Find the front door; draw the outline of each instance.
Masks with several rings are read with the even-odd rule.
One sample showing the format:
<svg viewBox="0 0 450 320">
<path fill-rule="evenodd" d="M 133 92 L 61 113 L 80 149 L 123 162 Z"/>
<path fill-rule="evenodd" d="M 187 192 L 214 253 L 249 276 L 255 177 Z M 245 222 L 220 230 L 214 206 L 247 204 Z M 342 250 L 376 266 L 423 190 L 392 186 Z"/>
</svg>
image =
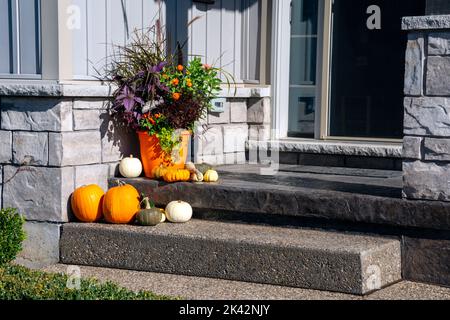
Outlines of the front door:
<svg viewBox="0 0 450 320">
<path fill-rule="evenodd" d="M 401 30 L 401 19 L 405 16 L 423 15 L 425 11 L 425 0 L 293 0 L 291 4 L 290 64 L 288 136 L 330 139 L 356 139 L 361 138 L 380 139 L 401 139 L 403 130 L 403 88 L 407 34 Z"/>
</svg>

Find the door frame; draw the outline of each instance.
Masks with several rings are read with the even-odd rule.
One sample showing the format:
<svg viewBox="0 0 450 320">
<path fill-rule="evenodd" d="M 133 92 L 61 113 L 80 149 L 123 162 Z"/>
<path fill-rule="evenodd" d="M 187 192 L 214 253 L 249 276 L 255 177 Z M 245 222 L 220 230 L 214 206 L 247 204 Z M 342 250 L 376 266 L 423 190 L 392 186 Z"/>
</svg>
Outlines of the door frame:
<svg viewBox="0 0 450 320">
<path fill-rule="evenodd" d="M 289 98 L 290 66 L 290 49 L 291 26 L 290 22 L 291 8 L 291 1 L 286 1 L 273 1 L 272 14 L 272 62 L 271 73 L 272 77 L 271 81 L 272 87 L 272 124 L 272 139 L 283 139 L 288 138 Z M 330 116 L 329 112 L 332 57 L 333 6 L 334 0 L 319 0 L 318 34 L 320 39 L 317 50 L 318 54 L 317 73 L 317 102 L 315 116 L 315 131 L 314 140 L 351 141 L 366 141 L 396 143 L 402 142 L 402 139 L 363 138 L 355 137 L 350 137 L 330 136 L 329 132 Z"/>
</svg>

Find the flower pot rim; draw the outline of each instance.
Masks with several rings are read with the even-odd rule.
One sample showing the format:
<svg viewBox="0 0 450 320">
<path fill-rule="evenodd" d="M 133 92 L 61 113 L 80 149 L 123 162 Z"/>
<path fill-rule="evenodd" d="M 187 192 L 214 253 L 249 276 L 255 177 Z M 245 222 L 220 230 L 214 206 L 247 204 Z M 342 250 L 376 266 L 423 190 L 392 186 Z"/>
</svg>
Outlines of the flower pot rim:
<svg viewBox="0 0 450 320">
<path fill-rule="evenodd" d="M 191 135 L 191 131 L 187 130 L 183 130 L 181 133 L 181 135 Z M 136 131 L 139 135 L 148 134 L 148 132 L 143 130 L 138 130 Z"/>
</svg>

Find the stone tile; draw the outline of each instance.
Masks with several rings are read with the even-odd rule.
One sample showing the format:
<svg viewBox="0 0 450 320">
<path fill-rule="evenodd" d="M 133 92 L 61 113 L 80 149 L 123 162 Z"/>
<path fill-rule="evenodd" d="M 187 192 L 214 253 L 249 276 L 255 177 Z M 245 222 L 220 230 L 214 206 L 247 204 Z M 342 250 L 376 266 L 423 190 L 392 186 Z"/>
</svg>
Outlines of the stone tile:
<svg viewBox="0 0 450 320">
<path fill-rule="evenodd" d="M 12 160 L 12 132 L 8 131 L 4 131 L 0 130 L 0 163 L 10 163 Z"/>
<path fill-rule="evenodd" d="M 77 132 L 57 133 L 49 133 L 49 164 L 52 166 L 71 166 L 80 165 L 102 163 L 101 158 L 102 152 L 101 145 L 100 132 L 96 131 L 81 131 Z"/>
<path fill-rule="evenodd" d="M 426 91 L 427 95 L 436 96 L 450 96 L 450 57 L 446 56 L 445 57 L 435 56 L 429 56 L 427 60 L 427 78 Z"/>
<path fill-rule="evenodd" d="M 22 164 L 44 166 L 48 164 L 48 133 L 42 132 L 13 132 L 13 161 L 15 164 L 22 165 Z"/>
<path fill-rule="evenodd" d="M 217 124 L 228 124 L 230 121 L 230 103 L 228 100 L 224 105 L 224 111 L 225 112 L 219 113 L 212 112 L 208 114 L 208 124 L 214 125 Z"/>
<path fill-rule="evenodd" d="M 205 156 L 212 155 L 223 155 L 224 144 L 223 129 L 221 126 L 208 126 L 204 132 L 198 134 L 195 138 L 195 149 L 197 153 Z"/>
<path fill-rule="evenodd" d="M 402 258 L 403 270 L 403 275 L 405 279 L 413 281 L 428 283 L 433 283 L 441 285 L 450 286 L 450 240 L 446 239 L 425 239 L 409 237 L 403 237 L 403 254 Z"/>
<path fill-rule="evenodd" d="M 107 108 L 109 103 L 109 101 L 105 99 L 75 99 L 74 102 L 74 109 L 77 110 L 84 110 L 88 109 L 95 110 L 103 110 Z"/>
<path fill-rule="evenodd" d="M 19 168 L 12 166 L 4 166 L 4 180 L 9 182 L 3 186 L 3 205 L 6 207 L 14 207 L 29 220 L 53 222 L 64 222 L 68 221 L 68 202 L 70 193 L 73 192 L 73 168 L 24 167 Z"/>
<path fill-rule="evenodd" d="M 431 55 L 449 55 L 450 53 L 450 34 L 447 32 L 434 32 L 429 34 L 428 39 L 428 54 Z"/>
<path fill-rule="evenodd" d="M 206 163 L 212 165 L 224 165 L 225 163 L 225 159 L 223 154 L 218 154 L 220 155 L 206 155 L 198 156 L 196 160 L 196 163 Z"/>
<path fill-rule="evenodd" d="M 280 164 L 282 164 L 297 165 L 299 162 L 299 154 L 297 153 L 284 152 L 280 152 L 279 155 L 279 160 Z M 272 153 L 276 152 L 277 151 L 272 151 Z"/>
<path fill-rule="evenodd" d="M 450 99 L 433 97 L 428 97 L 424 98 L 405 98 L 405 108 L 404 131 L 405 135 L 416 136 L 435 136 L 450 137 Z"/>
<path fill-rule="evenodd" d="M 231 123 L 246 123 L 247 121 L 247 100 L 245 99 L 234 99 L 230 101 L 230 110 L 231 116 L 230 114 Z"/>
<path fill-rule="evenodd" d="M 74 123 L 74 130 L 78 131 L 79 130 L 99 130 L 101 125 L 100 120 L 100 114 L 98 110 L 75 110 L 73 111 Z"/>
<path fill-rule="evenodd" d="M 1 125 L 2 129 L 13 130 L 38 131 L 50 131 L 59 132 L 72 130 L 72 101 L 68 100 L 55 99 L 51 98 L 9 98 L 2 98 L 1 104 L 2 108 L 1 113 Z"/>
<path fill-rule="evenodd" d="M 405 95 L 418 96 L 422 95 L 423 88 L 424 72 L 424 63 L 425 59 L 424 48 L 424 41 L 423 34 L 413 33 L 408 35 L 408 41 L 406 53 L 405 70 L 405 80 L 404 91 Z"/>
<path fill-rule="evenodd" d="M 405 197 L 409 199 L 431 200 L 450 201 L 450 164 L 427 163 L 418 161 L 410 162 L 406 161 L 403 163 L 404 183 L 403 193 Z"/>
<path fill-rule="evenodd" d="M 107 164 L 101 164 L 97 165 L 79 166 L 75 167 L 75 189 L 84 185 L 96 184 L 100 186 L 104 191 L 108 190 L 108 182 L 110 166 Z"/>
<path fill-rule="evenodd" d="M 423 138 L 419 137 L 415 137 L 405 136 L 403 140 L 403 158 L 408 159 L 421 160 L 422 158 L 422 146 Z"/>
<path fill-rule="evenodd" d="M 15 263 L 31 268 L 39 268 L 54 264 L 59 262 L 59 244 L 61 229 L 61 224 L 55 224 L 43 222 L 33 222 L 29 221 L 25 223 L 24 227 L 27 237 L 23 244 L 23 249 L 16 259 Z"/>
<path fill-rule="evenodd" d="M 256 141 L 267 141 L 271 139 L 271 132 L 270 125 L 250 125 L 249 128 L 249 140 Z"/>
<path fill-rule="evenodd" d="M 246 143 L 248 140 L 248 125 L 230 125 L 228 126 L 224 126 L 223 129 L 224 142 L 223 153 L 243 152 L 247 151 L 246 150 Z"/>
<path fill-rule="evenodd" d="M 363 157 L 345 157 L 345 167 L 358 168 L 372 169 L 385 170 L 395 170 L 395 159 L 389 158 L 383 158 Z"/>
<path fill-rule="evenodd" d="M 299 159 L 299 165 L 318 166 L 343 167 L 345 166 L 345 157 L 343 156 L 337 155 L 315 154 L 301 153 Z"/>
<path fill-rule="evenodd" d="M 226 165 L 243 164 L 245 164 L 247 160 L 246 159 L 246 153 L 244 152 L 240 152 L 238 153 L 229 153 L 224 155 L 224 161 Z"/>
<path fill-rule="evenodd" d="M 248 100 L 248 107 L 247 122 L 250 124 L 270 124 L 271 120 L 271 101 L 269 98 L 257 99 L 253 98 Z"/>
<path fill-rule="evenodd" d="M 424 138 L 424 154 L 425 160 L 440 161 L 450 161 L 450 139 L 442 139 L 428 138 Z M 450 189 L 449 192 L 450 194 Z"/>
</svg>

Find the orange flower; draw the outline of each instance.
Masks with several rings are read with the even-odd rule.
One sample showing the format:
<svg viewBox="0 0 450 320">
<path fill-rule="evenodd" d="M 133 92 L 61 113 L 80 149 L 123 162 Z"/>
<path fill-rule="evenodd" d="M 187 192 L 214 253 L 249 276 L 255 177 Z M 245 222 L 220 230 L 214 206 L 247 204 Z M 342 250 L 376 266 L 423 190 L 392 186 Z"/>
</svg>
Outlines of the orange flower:
<svg viewBox="0 0 450 320">
<path fill-rule="evenodd" d="M 149 118 L 149 114 L 144 114 L 143 117 L 144 119 L 148 119 Z"/>
<path fill-rule="evenodd" d="M 153 118 L 150 118 L 149 120 L 152 125 L 155 125 L 156 122 L 155 121 Z"/>
<path fill-rule="evenodd" d="M 179 82 L 179 79 L 176 78 L 171 81 L 172 85 L 177 86 L 178 86 Z"/>
<path fill-rule="evenodd" d="M 161 114 L 156 114 L 155 117 L 157 119 L 159 119 L 161 116 Z"/>
<path fill-rule="evenodd" d="M 163 74 L 162 76 L 165 80 L 166 78 L 167 80 L 168 76 L 167 74 Z"/>
<path fill-rule="evenodd" d="M 193 85 L 191 81 L 187 81 L 187 85 L 188 87 L 192 87 L 192 85 Z"/>
<path fill-rule="evenodd" d="M 173 93 L 173 95 L 172 96 L 175 101 L 177 101 L 181 98 L 181 94 L 179 93 Z"/>
<path fill-rule="evenodd" d="M 178 65 L 177 68 L 177 70 L 181 72 L 182 70 L 183 72 L 184 68 L 182 65 Z"/>
<path fill-rule="evenodd" d="M 211 65 L 207 64 L 204 64 L 203 67 L 205 70 L 210 70 L 212 68 Z"/>
</svg>

